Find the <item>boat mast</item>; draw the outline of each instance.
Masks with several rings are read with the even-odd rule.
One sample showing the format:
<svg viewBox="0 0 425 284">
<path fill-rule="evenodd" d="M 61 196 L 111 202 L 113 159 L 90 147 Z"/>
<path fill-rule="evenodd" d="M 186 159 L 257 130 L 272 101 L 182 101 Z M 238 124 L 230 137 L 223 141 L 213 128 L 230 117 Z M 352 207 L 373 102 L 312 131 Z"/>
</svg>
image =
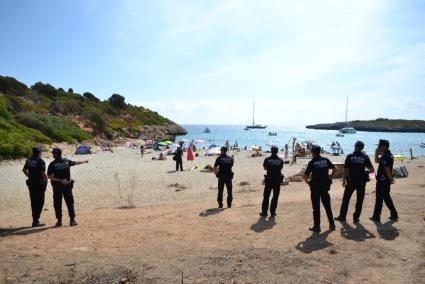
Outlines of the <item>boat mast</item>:
<svg viewBox="0 0 425 284">
<path fill-rule="evenodd" d="M 255 125 L 255 121 L 254 117 L 255 111 L 255 102 L 253 102 L 253 115 L 252 120 L 253 118 L 252 123 L 252 125 Z"/>
<path fill-rule="evenodd" d="M 345 117 L 347 127 L 349 125 L 348 120 L 348 95 L 346 98 L 346 112 Z"/>
</svg>

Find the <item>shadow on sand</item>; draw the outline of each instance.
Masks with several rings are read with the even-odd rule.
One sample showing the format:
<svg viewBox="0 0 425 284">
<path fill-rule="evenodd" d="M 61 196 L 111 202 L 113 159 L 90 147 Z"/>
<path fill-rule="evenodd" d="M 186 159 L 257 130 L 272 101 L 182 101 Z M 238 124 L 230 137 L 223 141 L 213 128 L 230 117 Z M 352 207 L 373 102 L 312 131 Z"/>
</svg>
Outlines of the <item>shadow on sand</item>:
<svg viewBox="0 0 425 284">
<path fill-rule="evenodd" d="M 208 209 L 200 213 L 199 214 L 200 217 L 207 217 L 209 216 L 218 214 L 224 211 L 226 209 L 222 208 L 210 208 L 212 209 Z"/>
<path fill-rule="evenodd" d="M 328 235 L 333 231 L 329 230 L 320 234 L 316 233 L 314 233 L 304 241 L 297 244 L 295 248 L 300 251 L 307 254 L 311 253 L 315 251 L 321 250 L 333 245 L 333 244 L 328 241 L 327 240 Z"/>
<path fill-rule="evenodd" d="M 37 233 L 50 229 L 52 227 L 18 227 L 16 228 L 0 228 L 0 237 L 5 237 L 9 236 L 18 235 L 24 236 L 32 234 Z"/>
<path fill-rule="evenodd" d="M 342 226 L 341 231 L 341 236 L 348 240 L 356 241 L 358 242 L 362 242 L 366 240 L 367 239 L 372 239 L 377 237 L 369 231 L 362 225 L 359 223 L 355 223 L 353 227 L 346 222 L 341 222 Z"/>
<path fill-rule="evenodd" d="M 252 225 L 250 229 L 257 233 L 261 233 L 265 231 L 265 230 L 269 230 L 273 228 L 276 223 L 275 218 L 271 218 L 267 219 L 264 217 L 260 217 L 256 223 Z"/>
<path fill-rule="evenodd" d="M 397 228 L 393 226 L 394 222 L 392 221 L 388 221 L 384 223 L 376 222 L 373 223 L 376 225 L 378 234 L 379 234 L 380 238 L 387 240 L 394 240 L 399 236 L 399 232 Z"/>
</svg>

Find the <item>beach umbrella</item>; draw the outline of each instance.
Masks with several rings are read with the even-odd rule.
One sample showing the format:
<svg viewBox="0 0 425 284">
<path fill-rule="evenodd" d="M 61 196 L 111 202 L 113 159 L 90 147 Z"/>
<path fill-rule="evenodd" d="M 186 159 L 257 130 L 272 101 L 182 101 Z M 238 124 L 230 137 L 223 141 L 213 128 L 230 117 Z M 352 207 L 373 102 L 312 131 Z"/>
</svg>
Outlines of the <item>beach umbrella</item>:
<svg viewBox="0 0 425 284">
<path fill-rule="evenodd" d="M 169 141 L 165 141 L 163 142 L 167 145 L 170 145 L 174 143 L 175 142 Z"/>
<path fill-rule="evenodd" d="M 194 142 L 196 144 L 201 144 L 205 143 L 205 140 L 199 139 L 195 139 Z"/>
<path fill-rule="evenodd" d="M 162 142 L 160 142 L 156 145 L 161 146 L 167 146 L 167 142 L 166 144 L 163 140 Z"/>
<path fill-rule="evenodd" d="M 187 153 L 187 160 L 189 161 L 193 161 L 194 159 L 194 157 L 193 152 L 191 147 L 189 147 Z"/>
</svg>

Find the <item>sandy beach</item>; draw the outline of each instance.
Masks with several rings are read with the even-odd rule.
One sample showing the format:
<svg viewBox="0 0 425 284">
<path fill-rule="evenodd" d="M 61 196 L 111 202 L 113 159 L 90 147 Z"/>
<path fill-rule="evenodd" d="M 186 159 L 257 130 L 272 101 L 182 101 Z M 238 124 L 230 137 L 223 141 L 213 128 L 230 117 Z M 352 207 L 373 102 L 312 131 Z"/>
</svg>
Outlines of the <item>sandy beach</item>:
<svg viewBox="0 0 425 284">
<path fill-rule="evenodd" d="M 276 220 L 260 220 L 258 216 L 262 199 L 263 157 L 251 158 L 249 152 L 235 152 L 234 205 L 232 209 L 216 210 L 217 179 L 213 173 L 200 171 L 205 165 L 214 163 L 215 157 L 200 156 L 193 163 L 184 162 L 185 172 L 176 172 L 171 156 L 165 161 L 152 160 L 153 154 L 147 154 L 141 159 L 139 149 L 114 148 L 114 153 L 104 152 L 87 156 L 74 156 L 65 151 L 65 157 L 76 160 L 89 159 L 89 163 L 72 168 L 72 175 L 75 180 L 74 197 L 79 226 L 70 228 L 65 217 L 65 227 L 52 228 L 55 222 L 51 186 L 47 188 L 45 210 L 42 214 L 42 221 L 47 223 L 46 227 L 31 229 L 31 210 L 24 176 L 21 171 L 24 161 L 1 162 L 0 193 L 0 283 L 116 283 L 121 280 L 137 283 L 409 283 L 421 283 L 425 277 L 425 206 L 424 158 L 403 162 L 410 174 L 409 178 L 398 179 L 392 190 L 393 199 L 400 215 L 400 221 L 396 223 L 387 222 L 388 210 L 384 207 L 381 225 L 367 220 L 372 213 L 375 198 L 373 181 L 368 184 L 360 225 L 352 224 L 351 216 L 354 209 L 355 194 L 351 200 L 347 223 L 337 223 L 337 230 L 333 232 L 326 231 L 327 222 L 322 209 L 322 234 L 313 236 L 307 229 L 312 222 L 312 212 L 307 185 L 301 182 L 292 182 L 282 188 Z M 331 191 L 333 214 L 338 215 L 343 190 L 340 180 L 335 180 Z M 300 158 L 295 165 L 284 165 L 284 175 L 288 177 L 298 173 L 309 160 Z M 330 157 L 333 162 L 342 162 L 345 157 Z M 118 209 L 131 203 L 134 209 Z M 115 176 L 119 177 L 121 191 L 118 190 Z M 46 165 L 51 159 L 47 154 Z M 133 195 L 132 202 L 127 201 Z"/>
</svg>

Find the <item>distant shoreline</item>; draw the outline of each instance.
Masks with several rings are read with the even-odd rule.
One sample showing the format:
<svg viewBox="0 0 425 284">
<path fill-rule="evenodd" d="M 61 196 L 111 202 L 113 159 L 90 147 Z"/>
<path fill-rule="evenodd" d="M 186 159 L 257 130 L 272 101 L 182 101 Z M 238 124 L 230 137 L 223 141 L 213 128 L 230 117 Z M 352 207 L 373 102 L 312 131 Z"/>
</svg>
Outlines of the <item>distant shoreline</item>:
<svg viewBox="0 0 425 284">
<path fill-rule="evenodd" d="M 350 122 L 350 126 L 354 127 L 357 131 L 374 132 L 416 133 L 425 133 L 425 120 L 418 120 L 384 119 L 377 119 L 375 120 L 362 121 L 358 120 Z M 347 126 L 345 122 L 338 122 L 334 123 L 327 123 L 311 125 L 306 126 L 307 129 L 325 130 L 338 130 L 342 128 Z"/>
</svg>

